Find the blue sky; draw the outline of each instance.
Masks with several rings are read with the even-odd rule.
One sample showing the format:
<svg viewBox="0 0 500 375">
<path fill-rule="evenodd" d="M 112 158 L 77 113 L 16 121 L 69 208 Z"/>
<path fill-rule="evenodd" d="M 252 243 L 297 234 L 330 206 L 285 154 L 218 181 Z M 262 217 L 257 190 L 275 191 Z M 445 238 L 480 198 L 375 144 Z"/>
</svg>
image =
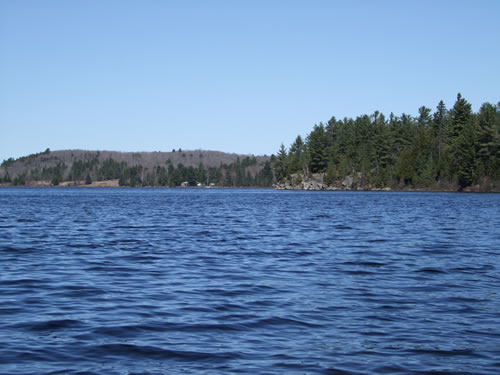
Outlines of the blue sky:
<svg viewBox="0 0 500 375">
<path fill-rule="evenodd" d="M 264 154 L 275 153 L 282 142 L 288 146 L 298 134 L 305 136 L 315 124 L 333 117 L 351 117 L 375 111 L 416 114 L 422 104 L 434 109 L 441 98 L 451 108 L 459 91 L 471 103 L 475 112 L 483 102 L 498 103 L 500 95 L 500 1 L 359 1 L 280 1 L 276 0 L 220 1 L 124 1 L 120 0 L 52 1 L 1 0 L 0 5 L 0 160 L 50 149 L 78 149 L 133 151 L 169 151 L 173 148 L 218 150 L 229 152 Z"/>
</svg>

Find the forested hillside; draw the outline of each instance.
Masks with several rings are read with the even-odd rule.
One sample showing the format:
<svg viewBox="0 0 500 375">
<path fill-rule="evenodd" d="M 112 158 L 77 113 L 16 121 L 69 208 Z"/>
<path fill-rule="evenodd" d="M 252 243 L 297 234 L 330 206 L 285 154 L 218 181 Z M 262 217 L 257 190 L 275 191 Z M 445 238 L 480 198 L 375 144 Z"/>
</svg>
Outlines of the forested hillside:
<svg viewBox="0 0 500 375">
<path fill-rule="evenodd" d="M 299 134 L 288 150 L 283 144 L 276 155 L 259 157 L 198 150 L 192 151 L 173 150 L 169 152 L 119 152 L 72 150 L 43 152 L 16 159 L 4 160 L 0 167 L 0 184 L 27 185 L 47 184 L 84 185 L 98 181 L 115 180 L 122 186 L 231 186 L 235 187 L 258 186 L 271 186 L 275 181 L 280 188 L 346 189 L 397 189 L 418 188 L 436 190 L 460 190 L 473 188 L 480 191 L 500 191 L 500 104 L 484 103 L 476 114 L 469 103 L 459 94 L 455 103 L 449 111 L 441 100 L 434 111 L 424 106 L 420 107 L 416 117 L 405 114 L 397 116 L 391 113 L 388 118 L 377 111 L 373 114 L 338 120 L 333 116 L 326 124 L 316 124 L 304 140 Z"/>
<path fill-rule="evenodd" d="M 231 154 L 221 152 L 196 150 L 192 151 L 172 150 L 172 152 L 123 152 L 70 150 L 54 151 L 48 150 L 17 159 L 4 160 L 0 168 L 0 183 L 18 185 L 69 185 L 89 185 L 96 181 L 118 180 L 120 186 L 209 186 L 245 187 L 250 186 L 272 186 L 273 174 L 269 157 Z"/>
<path fill-rule="evenodd" d="M 478 113 L 473 113 L 470 105 L 459 93 L 455 104 L 449 111 L 441 100 L 434 111 L 424 106 L 419 108 L 417 117 L 406 115 L 396 116 L 391 113 L 388 118 L 379 112 L 341 120 L 332 117 L 328 123 L 315 125 L 304 141 L 300 135 L 288 149 L 282 144 L 277 156 L 272 158 L 275 175 L 281 186 L 296 187 L 314 176 L 320 176 L 321 187 L 354 188 L 408 188 L 453 189 L 460 190 L 477 184 L 484 191 L 498 191 L 500 184 L 500 104 L 483 103 Z"/>
</svg>

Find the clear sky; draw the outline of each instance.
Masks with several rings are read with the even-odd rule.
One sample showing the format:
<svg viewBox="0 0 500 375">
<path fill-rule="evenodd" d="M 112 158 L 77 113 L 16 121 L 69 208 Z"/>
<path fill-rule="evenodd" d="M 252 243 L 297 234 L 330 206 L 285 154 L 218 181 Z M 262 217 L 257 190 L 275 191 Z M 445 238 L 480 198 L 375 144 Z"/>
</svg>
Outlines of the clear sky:
<svg viewBox="0 0 500 375">
<path fill-rule="evenodd" d="M 287 147 L 298 134 L 305 136 L 315 124 L 333 117 L 351 117 L 375 111 L 416 114 L 422 104 L 434 109 L 441 98 L 451 108 L 459 91 L 471 103 L 475 112 L 483 102 L 497 103 L 500 99 L 500 1 L 428 1 L 240 0 L 132 1 L 120 0 L 50 1 L 0 0 L 0 160 L 42 151 L 73 148 L 97 150 L 142 151 L 170 151 L 174 148 L 216 150 L 230 152 L 264 154 L 276 153 L 282 141 Z"/>
</svg>

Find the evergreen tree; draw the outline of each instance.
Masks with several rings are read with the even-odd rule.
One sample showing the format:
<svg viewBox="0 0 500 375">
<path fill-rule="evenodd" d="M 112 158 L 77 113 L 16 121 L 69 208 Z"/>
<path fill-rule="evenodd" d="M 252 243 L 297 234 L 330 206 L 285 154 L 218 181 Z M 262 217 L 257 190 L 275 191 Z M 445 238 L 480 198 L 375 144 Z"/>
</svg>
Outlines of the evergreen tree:
<svg viewBox="0 0 500 375">
<path fill-rule="evenodd" d="M 308 147 L 310 158 L 310 170 L 312 173 L 321 172 L 325 170 L 327 166 L 328 161 L 327 156 L 327 147 L 328 143 L 327 138 L 324 126 L 321 122 L 319 125 L 315 125 L 312 132 L 308 135 Z"/>
<path fill-rule="evenodd" d="M 287 176 L 288 172 L 288 157 L 287 152 L 285 147 L 282 143 L 275 159 L 273 167 L 274 167 L 275 174 L 277 181 L 281 181 Z"/>
<path fill-rule="evenodd" d="M 231 171 L 232 170 L 226 170 L 226 172 L 224 180 L 224 186 L 229 187 L 233 187 L 234 183 L 233 181 L 233 177 Z"/>
<path fill-rule="evenodd" d="M 472 114 L 471 105 L 458 93 L 456 101 L 451 113 L 451 129 L 450 140 L 452 144 L 461 133 L 464 128 L 469 122 Z"/>
<path fill-rule="evenodd" d="M 497 108 L 493 105 L 489 103 L 484 103 L 481 107 L 478 116 L 478 127 L 477 152 L 481 160 L 480 167 L 483 172 L 488 175 L 494 175 L 495 163 L 500 156 L 500 139 L 498 129 L 498 115 Z"/>
<path fill-rule="evenodd" d="M 473 121 L 469 120 L 469 122 L 464 125 L 459 135 L 454 142 L 455 154 L 455 162 L 456 164 L 458 181 L 460 190 L 470 185 L 474 182 L 476 176 L 475 171 L 475 127 Z"/>
<path fill-rule="evenodd" d="M 430 112 L 431 114 L 431 109 L 424 106 L 420 107 L 418 111 L 419 111 L 418 123 L 420 127 L 422 127 L 429 126 L 431 123 L 431 119 Z"/>
<path fill-rule="evenodd" d="M 329 161 L 324 178 L 324 182 L 328 185 L 333 185 L 338 179 L 338 174 L 337 170 L 333 161 Z"/>
<path fill-rule="evenodd" d="M 273 178 L 273 174 L 272 170 L 271 163 L 270 161 L 266 161 L 263 167 L 256 177 L 256 185 L 261 186 L 271 186 L 272 184 Z"/>
<path fill-rule="evenodd" d="M 294 143 L 290 146 L 289 155 L 289 173 L 294 173 L 300 171 L 304 169 L 304 158 L 303 154 L 305 153 L 305 144 L 300 135 L 296 137 Z"/>
<path fill-rule="evenodd" d="M 445 105 L 443 101 L 441 100 L 436 108 L 436 111 L 433 116 L 433 124 L 432 122 L 435 137 L 437 137 L 438 143 L 437 148 L 438 146 L 438 163 L 441 159 L 441 155 L 443 151 L 443 147 L 447 133 L 447 124 L 448 112 Z"/>
<path fill-rule="evenodd" d="M 475 135 L 473 122 L 471 117 L 472 113 L 471 106 L 459 93 L 455 104 L 452 110 L 451 121 L 451 133 L 449 139 L 451 154 L 453 159 L 452 164 L 454 174 L 458 177 L 458 181 L 460 188 L 464 188 L 472 183 L 473 177 L 475 150 L 474 151 Z"/>
<path fill-rule="evenodd" d="M 493 184 L 499 183 L 500 175 L 500 107 L 485 103 L 477 115 L 472 113 L 471 105 L 458 93 L 456 103 L 449 112 L 441 100 L 432 116 L 430 108 L 420 106 L 416 119 L 406 113 L 397 118 L 392 112 L 387 121 L 381 112 L 375 111 L 371 116 L 365 115 L 359 116 L 354 119 L 346 118 L 341 121 L 331 118 L 326 128 L 322 124 L 314 126 L 305 141 L 303 154 L 307 155 L 309 168 L 312 173 L 325 172 L 324 182 L 328 184 L 338 183 L 348 174 L 361 174 L 360 184 L 383 186 L 399 181 L 401 186 L 410 185 L 428 187 L 437 183 L 448 187 L 450 183 L 456 183 L 460 188 L 464 188 L 487 176 Z M 298 139 L 291 145 L 288 157 L 288 175 L 299 171 L 297 160 Z"/>
</svg>

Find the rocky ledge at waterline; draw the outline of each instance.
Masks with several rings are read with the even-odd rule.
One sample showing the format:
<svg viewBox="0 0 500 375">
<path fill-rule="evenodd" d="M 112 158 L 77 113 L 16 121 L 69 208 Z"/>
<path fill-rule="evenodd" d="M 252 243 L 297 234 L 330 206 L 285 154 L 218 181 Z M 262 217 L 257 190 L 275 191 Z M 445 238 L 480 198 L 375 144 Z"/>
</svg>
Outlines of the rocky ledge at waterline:
<svg viewBox="0 0 500 375">
<path fill-rule="evenodd" d="M 293 174 L 289 176 L 284 180 L 274 185 L 274 188 L 280 190 L 381 190 L 390 191 L 391 187 L 378 188 L 368 185 L 360 184 L 362 177 L 361 173 L 357 173 L 345 176 L 342 180 L 340 180 L 333 184 L 327 184 L 324 180 L 324 173 L 316 173 L 306 176 L 299 174 Z"/>
<path fill-rule="evenodd" d="M 286 179 L 275 184 L 273 187 L 278 190 L 307 190 L 316 191 L 325 190 L 336 191 L 340 190 L 347 191 L 434 191 L 453 192 L 460 191 L 459 185 L 451 184 L 437 183 L 431 186 L 420 187 L 414 186 L 396 185 L 380 187 L 365 183 L 362 173 L 359 172 L 348 175 L 341 179 L 329 184 L 324 181 L 325 173 L 318 173 L 310 174 L 305 176 L 300 173 L 289 175 Z M 500 187 L 498 183 L 492 182 L 484 178 L 480 183 L 463 189 L 464 192 L 500 192 Z"/>
</svg>

